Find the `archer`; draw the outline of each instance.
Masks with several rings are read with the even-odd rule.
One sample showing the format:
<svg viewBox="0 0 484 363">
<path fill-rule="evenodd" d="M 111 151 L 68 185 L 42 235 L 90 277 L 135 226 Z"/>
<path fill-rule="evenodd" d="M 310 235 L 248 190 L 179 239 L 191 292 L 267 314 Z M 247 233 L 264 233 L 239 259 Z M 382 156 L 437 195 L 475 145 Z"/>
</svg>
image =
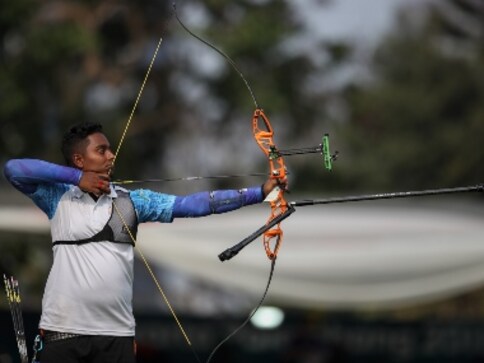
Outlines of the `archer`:
<svg viewBox="0 0 484 363">
<path fill-rule="evenodd" d="M 100 124 L 84 123 L 73 127 L 63 136 L 62 151 L 67 167 L 36 159 L 16 159 L 8 161 L 4 169 L 5 176 L 14 187 L 30 198 L 49 217 L 53 246 L 53 262 L 45 288 L 42 304 L 42 311 L 39 327 L 43 348 L 36 357 L 43 363 L 78 363 L 82 362 L 135 363 L 135 321 L 132 308 L 134 247 L 138 225 L 145 222 L 171 223 L 174 218 L 199 217 L 227 212 L 260 202 L 281 182 L 275 178 L 270 178 L 261 186 L 237 190 L 220 190 L 201 192 L 184 196 L 165 194 L 144 189 L 128 190 L 111 184 L 111 175 L 115 157 Z"/>
</svg>

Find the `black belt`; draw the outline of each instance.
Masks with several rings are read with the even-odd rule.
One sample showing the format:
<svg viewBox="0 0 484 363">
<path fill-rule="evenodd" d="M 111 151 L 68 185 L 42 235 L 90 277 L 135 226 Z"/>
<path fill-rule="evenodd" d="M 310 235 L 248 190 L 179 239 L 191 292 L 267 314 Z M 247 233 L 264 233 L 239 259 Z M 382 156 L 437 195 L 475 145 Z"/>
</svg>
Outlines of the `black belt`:
<svg viewBox="0 0 484 363">
<path fill-rule="evenodd" d="M 43 331 L 42 334 L 42 339 L 45 344 L 57 341 L 75 338 L 84 336 L 82 335 L 69 333 L 50 331 Z"/>
</svg>

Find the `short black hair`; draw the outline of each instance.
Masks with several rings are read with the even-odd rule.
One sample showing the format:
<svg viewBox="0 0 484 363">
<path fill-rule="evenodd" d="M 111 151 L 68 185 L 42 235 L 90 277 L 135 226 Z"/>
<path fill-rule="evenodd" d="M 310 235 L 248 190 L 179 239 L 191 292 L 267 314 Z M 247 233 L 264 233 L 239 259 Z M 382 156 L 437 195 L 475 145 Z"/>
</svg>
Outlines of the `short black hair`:
<svg viewBox="0 0 484 363">
<path fill-rule="evenodd" d="M 86 147 L 88 145 L 81 145 L 87 142 L 87 137 L 95 133 L 102 133 L 103 131 L 102 125 L 98 123 L 84 122 L 73 126 L 64 134 L 61 148 L 66 164 L 70 166 L 74 166 L 72 156 L 76 150 L 78 150 L 80 146 Z"/>
</svg>

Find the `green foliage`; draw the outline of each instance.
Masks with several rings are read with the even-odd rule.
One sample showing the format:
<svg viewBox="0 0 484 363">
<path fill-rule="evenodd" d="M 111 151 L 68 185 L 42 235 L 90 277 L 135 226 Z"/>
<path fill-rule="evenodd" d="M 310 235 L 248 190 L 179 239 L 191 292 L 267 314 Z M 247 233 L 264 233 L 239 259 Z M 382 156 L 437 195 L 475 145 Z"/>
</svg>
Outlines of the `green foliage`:
<svg viewBox="0 0 484 363">
<path fill-rule="evenodd" d="M 0 6 L 0 34 L 7 34 L 10 30 L 19 26 L 19 20 L 25 19 L 29 19 L 34 12 L 36 11 L 37 7 L 37 2 L 33 0 L 17 0 L 10 2 L 2 2 Z"/>
<path fill-rule="evenodd" d="M 0 145 L 0 153 L 8 157 L 15 157 L 32 154 L 38 157 L 51 158 L 58 149 L 51 150 L 53 131 L 63 128 L 66 123 L 55 118 L 62 113 L 62 106 L 58 102 L 73 86 L 66 81 L 66 75 L 72 72 L 73 63 L 93 48 L 94 40 L 88 31 L 77 24 L 67 21 L 42 24 L 38 2 L 20 1 L 1 7 L 0 28 L 7 30 L 2 35 L 2 42 L 6 46 L 1 50 L 0 85 L 0 111 L 2 138 Z"/>
<path fill-rule="evenodd" d="M 344 134 L 347 139 L 350 155 L 344 155 L 353 161 L 348 167 L 351 180 L 358 181 L 361 188 L 417 188 L 462 185 L 477 183 L 484 181 L 484 172 L 481 166 L 484 161 L 481 145 L 484 134 L 482 103 L 484 97 L 483 66 L 477 52 L 471 56 L 457 52 L 449 53 L 442 45 L 443 37 L 447 35 L 445 31 L 433 25 L 434 14 L 422 28 L 399 29 L 380 46 L 374 58 L 374 70 L 377 80 L 368 86 L 347 88 L 346 97 L 351 112 L 350 121 L 345 127 Z"/>
<path fill-rule="evenodd" d="M 36 67 L 36 71 L 41 70 L 50 71 L 46 74 L 51 76 L 56 67 L 64 63 L 66 59 L 73 61 L 74 57 L 82 55 L 93 48 L 95 41 L 90 33 L 84 28 L 76 24 L 68 23 L 55 24 L 44 26 L 29 33 L 26 40 L 27 44 L 29 44 L 24 55 L 24 59 L 27 63 Z"/>
<path fill-rule="evenodd" d="M 0 235 L 0 272 L 9 276 L 14 276 L 22 282 L 22 297 L 24 306 L 28 308 L 35 307 L 36 310 L 40 303 L 44 284 L 51 264 L 52 256 L 52 247 L 50 239 L 47 235 L 40 235 L 25 233 L 3 232 Z M 6 305 L 5 299 L 0 299 L 0 301 Z"/>
</svg>

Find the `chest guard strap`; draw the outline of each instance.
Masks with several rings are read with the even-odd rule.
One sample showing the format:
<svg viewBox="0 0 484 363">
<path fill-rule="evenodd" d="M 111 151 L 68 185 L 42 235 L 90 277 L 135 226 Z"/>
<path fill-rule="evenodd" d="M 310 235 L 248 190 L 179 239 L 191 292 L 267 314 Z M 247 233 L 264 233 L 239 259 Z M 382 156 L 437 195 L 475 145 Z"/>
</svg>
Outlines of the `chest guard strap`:
<svg viewBox="0 0 484 363">
<path fill-rule="evenodd" d="M 103 242 L 107 241 L 115 243 L 126 243 L 134 246 L 134 243 L 123 221 L 113 205 L 110 218 L 102 230 L 93 236 L 85 239 L 69 241 L 54 241 L 53 246 L 61 244 L 68 245 L 80 245 L 93 242 Z M 115 200 L 116 206 L 135 240 L 136 240 L 138 227 L 138 221 L 134 207 L 128 193 L 124 191 L 116 190 L 118 196 Z"/>
</svg>

